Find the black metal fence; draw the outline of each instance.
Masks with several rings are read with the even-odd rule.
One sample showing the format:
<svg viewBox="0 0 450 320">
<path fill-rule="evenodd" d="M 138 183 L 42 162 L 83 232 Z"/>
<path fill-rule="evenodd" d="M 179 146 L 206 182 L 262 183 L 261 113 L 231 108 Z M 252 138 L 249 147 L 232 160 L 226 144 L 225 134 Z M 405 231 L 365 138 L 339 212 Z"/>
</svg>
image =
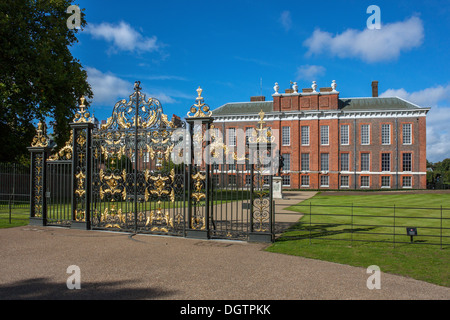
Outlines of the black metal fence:
<svg viewBox="0 0 450 320">
<path fill-rule="evenodd" d="M 309 239 L 310 244 L 315 240 L 326 240 L 354 242 L 368 242 L 391 243 L 394 248 L 399 244 L 419 244 L 440 246 L 441 250 L 445 246 L 450 246 L 450 208 L 441 206 L 433 207 L 413 207 L 385 206 L 323 205 L 308 203 L 295 205 L 305 215 L 298 224 L 291 228 L 289 233 L 281 237 L 278 241 L 297 239 Z"/>
<path fill-rule="evenodd" d="M 14 163 L 0 163 L 0 223 L 5 222 L 12 225 L 13 221 L 20 220 L 26 221 L 29 219 L 30 187 L 30 167 Z"/>
</svg>

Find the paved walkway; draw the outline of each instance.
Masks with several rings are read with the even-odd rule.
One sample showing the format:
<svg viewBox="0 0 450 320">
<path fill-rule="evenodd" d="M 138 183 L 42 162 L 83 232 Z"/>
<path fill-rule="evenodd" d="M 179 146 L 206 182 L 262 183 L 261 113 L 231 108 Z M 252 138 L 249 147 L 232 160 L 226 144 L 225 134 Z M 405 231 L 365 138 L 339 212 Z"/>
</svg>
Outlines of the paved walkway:
<svg viewBox="0 0 450 320">
<path fill-rule="evenodd" d="M 296 223 L 303 215 L 297 212 L 286 210 L 289 206 L 297 204 L 314 196 L 318 192 L 310 191 L 283 191 L 283 199 L 275 199 L 275 224 L 276 236 L 280 235 L 280 234 L 290 226 Z"/>
<path fill-rule="evenodd" d="M 149 299 L 172 300 L 260 300 L 385 299 L 450 299 L 450 289 L 395 275 L 381 273 L 381 289 L 368 290 L 367 283 L 368 275 L 365 268 L 361 268 L 263 251 L 267 244 L 230 241 L 205 241 L 182 238 L 80 230 L 45 227 L 26 226 L 0 230 L 0 299 Z M 287 198 L 277 202 L 277 216 L 289 223 L 299 217 L 295 213 L 285 212 L 281 208 L 311 194 L 289 194 Z M 66 283 L 69 276 L 66 269 L 72 265 L 79 266 L 81 273 L 81 290 L 68 290 Z"/>
</svg>

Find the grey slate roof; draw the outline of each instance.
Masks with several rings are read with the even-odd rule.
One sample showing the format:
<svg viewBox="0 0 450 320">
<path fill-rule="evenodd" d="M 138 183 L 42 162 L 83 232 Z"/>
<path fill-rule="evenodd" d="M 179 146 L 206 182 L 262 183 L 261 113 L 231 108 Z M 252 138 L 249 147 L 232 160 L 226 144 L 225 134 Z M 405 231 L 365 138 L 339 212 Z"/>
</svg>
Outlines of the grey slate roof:
<svg viewBox="0 0 450 320">
<path fill-rule="evenodd" d="M 228 103 L 214 110 L 212 110 L 213 116 L 227 115 L 234 114 L 257 114 L 262 110 L 265 112 L 273 112 L 273 101 L 259 101 L 257 102 L 252 102 L 232 103 Z"/>
<path fill-rule="evenodd" d="M 346 111 L 351 111 L 390 110 L 404 110 L 425 109 L 407 101 L 397 97 L 365 97 L 363 98 L 343 98 L 339 99 L 339 109 Z M 235 115 L 250 114 L 257 114 L 262 110 L 267 113 L 269 112 L 273 112 L 273 101 L 266 101 L 262 102 L 248 102 L 228 103 L 214 110 L 212 110 L 213 116 Z"/>
<path fill-rule="evenodd" d="M 339 109 L 346 111 L 374 110 L 400 110 L 423 109 L 418 106 L 400 98 L 396 97 L 370 97 L 368 98 L 347 98 L 339 99 Z"/>
</svg>

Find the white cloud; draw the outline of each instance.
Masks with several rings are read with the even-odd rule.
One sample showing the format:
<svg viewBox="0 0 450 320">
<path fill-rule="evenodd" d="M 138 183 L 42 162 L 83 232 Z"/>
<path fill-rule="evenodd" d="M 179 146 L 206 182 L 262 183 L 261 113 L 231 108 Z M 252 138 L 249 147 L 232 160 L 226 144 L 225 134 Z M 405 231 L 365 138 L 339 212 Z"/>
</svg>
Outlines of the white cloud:
<svg viewBox="0 0 450 320">
<path fill-rule="evenodd" d="M 432 162 L 438 162 L 450 157 L 450 132 L 449 128 L 450 118 L 450 107 L 432 107 L 427 117 L 427 159 Z"/>
<path fill-rule="evenodd" d="M 423 107 L 430 106 L 437 106 L 438 103 L 442 101 L 450 101 L 450 85 L 445 86 L 439 85 L 439 86 L 428 88 L 415 92 L 409 93 L 403 88 L 399 89 L 389 89 L 384 92 L 379 96 L 397 96 Z"/>
<path fill-rule="evenodd" d="M 298 80 L 315 81 L 317 77 L 322 76 L 325 72 L 326 69 L 322 66 L 314 65 L 303 65 L 297 68 L 296 79 Z"/>
<path fill-rule="evenodd" d="M 400 55 L 401 51 L 406 51 L 421 45 L 424 37 L 424 30 L 422 21 L 417 17 L 411 17 L 410 19 L 400 22 L 381 25 L 381 29 L 376 29 L 372 30 L 368 29 L 361 30 L 348 29 L 342 33 L 334 35 L 317 29 L 313 32 L 312 36 L 302 43 L 308 48 L 307 55 L 326 53 L 343 58 L 358 58 L 370 63 L 381 61 L 386 61 L 395 59 Z"/>
<path fill-rule="evenodd" d="M 86 67 L 86 69 L 88 76 L 87 80 L 91 86 L 94 94 L 93 105 L 109 105 L 113 106 L 119 99 L 124 98 L 128 98 L 130 93 L 133 89 L 133 83 L 124 80 L 110 73 L 104 73 L 95 68 L 90 67 Z"/>
<path fill-rule="evenodd" d="M 101 106 L 113 106 L 120 99 L 128 99 L 129 95 L 133 93 L 134 83 L 124 80 L 109 72 L 105 73 L 95 68 L 87 67 L 86 70 L 88 74 L 88 81 L 92 88 L 94 96 L 92 106 L 100 105 Z M 177 90 L 167 89 L 153 89 L 149 93 L 144 86 L 141 84 L 144 93 L 146 94 L 147 98 L 153 97 L 157 99 L 162 103 L 166 103 L 168 104 L 177 102 L 176 98 L 187 99 L 195 99 L 195 94 L 188 95 Z"/>
<path fill-rule="evenodd" d="M 280 18 L 279 20 L 286 32 L 290 30 L 292 26 L 292 22 L 291 13 L 288 11 L 283 11 L 280 16 Z"/>
<path fill-rule="evenodd" d="M 450 120 L 450 85 L 444 86 L 440 85 L 413 92 L 407 92 L 404 88 L 398 89 L 389 89 L 382 93 L 379 97 L 397 96 L 411 102 L 423 107 L 431 107 L 431 109 L 428 113 L 427 118 L 427 159 L 432 162 L 441 161 L 446 158 L 450 158 L 450 130 L 449 126 Z"/>
<path fill-rule="evenodd" d="M 109 51 L 114 53 L 118 51 L 143 52 L 150 52 L 158 50 L 160 47 L 156 36 L 149 37 L 145 37 L 126 23 L 122 21 L 118 24 L 100 23 L 102 24 L 91 24 L 86 27 L 86 32 L 90 34 L 97 39 L 102 39 L 113 44 L 112 45 Z"/>
</svg>

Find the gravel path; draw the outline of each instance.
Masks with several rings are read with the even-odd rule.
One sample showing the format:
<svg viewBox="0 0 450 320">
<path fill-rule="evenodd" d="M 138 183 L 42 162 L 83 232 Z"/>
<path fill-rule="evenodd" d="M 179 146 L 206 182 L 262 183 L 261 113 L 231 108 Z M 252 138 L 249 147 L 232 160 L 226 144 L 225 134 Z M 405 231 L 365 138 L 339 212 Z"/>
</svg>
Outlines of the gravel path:
<svg viewBox="0 0 450 320">
<path fill-rule="evenodd" d="M 362 268 L 267 252 L 263 250 L 267 245 L 243 242 L 221 241 L 204 241 L 180 238 L 94 231 L 88 231 L 47 227 L 26 226 L 0 230 L 0 299 L 150 299 L 173 300 L 266 300 L 379 299 L 438 299 L 449 300 L 450 289 L 403 277 L 381 273 L 381 289 L 369 290 L 366 284 L 369 274 Z M 81 273 L 81 290 L 68 290 L 66 283 L 68 277 L 67 268 L 72 265 L 79 266 Z"/>
</svg>

